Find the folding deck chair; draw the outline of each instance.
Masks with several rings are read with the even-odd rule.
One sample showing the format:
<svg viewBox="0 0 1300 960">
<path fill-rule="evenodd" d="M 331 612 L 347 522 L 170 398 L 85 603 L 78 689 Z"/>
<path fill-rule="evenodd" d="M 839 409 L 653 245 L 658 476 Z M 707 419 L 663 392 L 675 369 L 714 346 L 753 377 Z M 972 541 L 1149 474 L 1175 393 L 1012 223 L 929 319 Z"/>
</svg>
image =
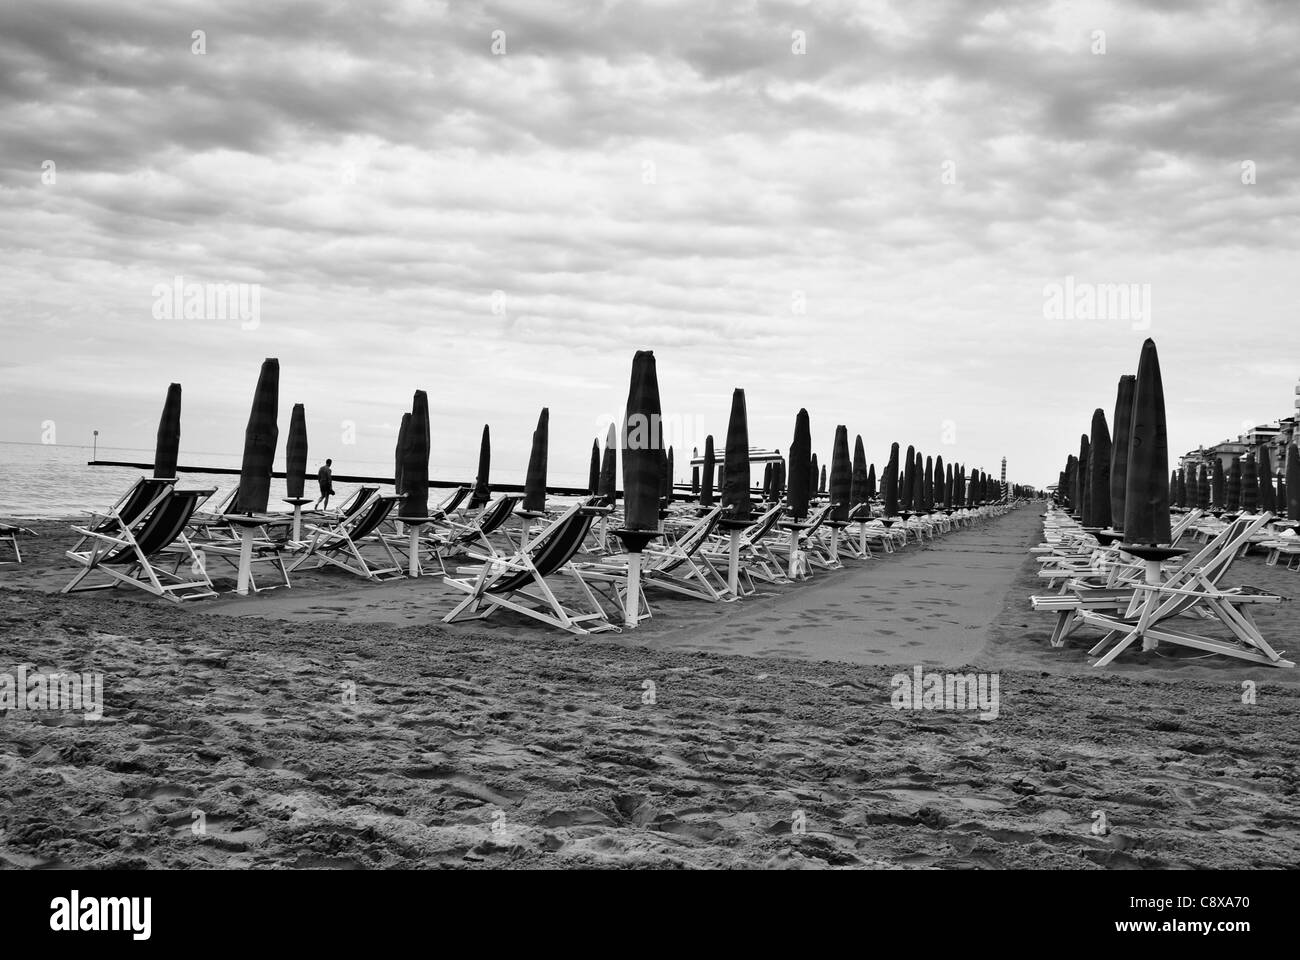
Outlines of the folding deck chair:
<svg viewBox="0 0 1300 960">
<path fill-rule="evenodd" d="M 502 607 L 578 635 L 618 630 L 571 562 L 581 547 L 593 520 L 601 511 L 580 502 L 572 506 L 530 540 L 528 546 L 509 557 L 469 554 L 482 562 L 480 566 L 459 571 L 473 575 L 463 578 L 445 577 L 446 584 L 469 595 L 442 619 L 447 623 L 484 618 Z M 570 575 L 588 606 L 586 612 L 570 612 L 554 594 L 546 579 L 562 570 Z"/>
<path fill-rule="evenodd" d="M 316 562 L 309 569 L 317 569 L 326 565 L 336 566 L 355 575 L 374 581 L 397 579 L 405 576 L 404 567 L 385 537 L 379 534 L 379 528 L 387 519 L 394 505 L 404 498 L 396 494 L 370 497 L 366 506 L 338 523 L 329 525 L 308 525 L 313 536 L 302 556 L 289 568 L 289 572 L 294 572 L 314 557 Z M 376 566 L 363 554 L 363 546 L 377 544 L 386 556 L 388 566 Z"/>
<path fill-rule="evenodd" d="M 21 564 L 23 562 L 18 540 L 19 535 L 35 536 L 34 532 L 26 528 L 6 523 L 0 523 L 0 542 L 8 542 L 13 550 L 15 557 L 13 561 L 0 561 L 1 562 L 13 562 Z"/>
<path fill-rule="evenodd" d="M 718 602 L 737 600 L 728 594 L 726 583 L 712 566 L 696 559 L 696 555 L 712 535 L 721 517 L 721 506 L 711 508 L 678 537 L 663 546 L 652 545 L 643 550 L 640 580 L 642 591 L 638 608 L 646 618 L 652 614 L 644 595 L 644 588 L 653 586 L 694 598 Z M 613 555 L 594 562 L 574 563 L 574 569 L 585 582 L 609 585 L 611 589 L 611 599 L 621 610 L 626 607 L 625 587 L 628 565 L 627 555 Z"/>
<path fill-rule="evenodd" d="M 1102 582 L 1095 582 L 1083 576 L 1067 580 L 1060 594 L 1031 596 L 1030 601 L 1034 611 L 1057 613 L 1057 621 L 1050 640 L 1050 646 L 1059 647 L 1084 621 L 1084 614 L 1088 612 L 1118 612 L 1127 608 L 1135 598 L 1134 584 L 1145 575 L 1142 564 L 1123 565 L 1116 562 Z M 1194 554 L 1183 557 L 1165 571 L 1165 584 L 1176 586 L 1190 576 L 1201 573 L 1217 584 L 1241 550 L 1256 525 L 1242 518 L 1225 527 L 1216 538 Z"/>
<path fill-rule="evenodd" d="M 740 534 L 739 543 L 738 589 L 741 596 L 751 596 L 757 591 L 752 580 L 756 579 L 775 584 L 787 584 L 791 582 L 785 574 L 781 563 L 771 550 L 769 538 L 783 514 L 785 507 L 781 504 L 773 504 Z M 698 556 L 717 575 L 725 581 L 726 577 L 719 571 L 719 565 L 729 571 L 730 549 L 729 538 L 717 538 L 700 551 Z"/>
<path fill-rule="evenodd" d="M 446 527 L 446 532 L 437 532 L 420 538 L 418 561 L 423 572 L 423 559 L 427 556 L 438 563 L 442 576 L 446 576 L 444 558 L 450 555 L 467 552 L 471 545 L 480 545 L 488 553 L 497 557 L 500 553 L 489 538 L 507 523 L 521 498 L 517 495 L 504 495 L 487 505 L 468 523 L 461 523 L 445 518 L 435 521 L 435 527 Z"/>
<path fill-rule="evenodd" d="M 82 552 L 88 541 L 98 534 L 109 534 L 132 527 L 138 519 L 151 511 L 172 490 L 176 481 L 172 479 L 159 479 L 141 476 L 118 500 L 104 512 L 88 512 L 88 520 L 85 525 L 87 531 L 73 546 L 70 552 Z M 74 526 L 75 531 L 81 527 Z"/>
<path fill-rule="evenodd" d="M 123 583 L 175 602 L 217 596 L 203 564 L 184 532 L 197 508 L 213 494 L 214 490 L 176 490 L 169 480 L 166 492 L 132 522 L 113 530 L 74 526 L 74 530 L 82 535 L 75 548 L 66 552 L 66 557 L 83 568 L 61 593 L 114 588 Z M 197 579 L 186 580 L 176 573 L 163 570 L 152 561 L 177 543 L 190 559 L 190 571 Z M 87 577 L 95 571 L 108 575 L 109 583 L 85 584 Z"/>
</svg>

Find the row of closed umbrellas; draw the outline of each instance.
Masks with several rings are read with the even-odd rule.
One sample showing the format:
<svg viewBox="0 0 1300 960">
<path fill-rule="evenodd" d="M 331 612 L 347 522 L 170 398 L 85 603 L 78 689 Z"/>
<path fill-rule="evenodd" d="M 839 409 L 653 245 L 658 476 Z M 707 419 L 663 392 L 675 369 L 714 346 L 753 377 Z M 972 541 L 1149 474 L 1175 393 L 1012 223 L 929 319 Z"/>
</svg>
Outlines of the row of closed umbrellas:
<svg viewBox="0 0 1300 960">
<path fill-rule="evenodd" d="M 1089 433 L 1081 435 L 1078 454 L 1070 454 L 1059 476 L 1057 498 L 1068 504 L 1084 527 L 1138 548 L 1169 547 L 1171 536 L 1170 505 L 1231 512 L 1264 510 L 1275 513 L 1282 505 L 1291 519 L 1300 519 L 1300 452 L 1294 442 L 1288 446 L 1285 479 L 1279 478 L 1275 488 L 1267 450 L 1261 449 L 1262 470 L 1254 452 L 1235 458 L 1226 474 L 1218 459 L 1209 467 L 1201 464 L 1190 478 L 1185 468 L 1169 471 L 1167 422 L 1163 386 L 1157 349 L 1153 339 L 1144 341 L 1136 374 L 1119 377 L 1114 413 L 1114 435 L 1109 429 L 1103 408 L 1094 410 Z"/>
<path fill-rule="evenodd" d="M 863 440 L 857 435 L 851 456 L 846 425 L 836 426 L 830 467 L 819 467 L 811 446 L 809 413 L 803 408 L 797 414 L 788 460 L 766 463 L 761 489 L 764 501 L 786 501 L 793 520 L 806 519 L 811 499 L 820 491 L 833 503 L 831 521 L 846 521 L 853 509 L 881 498 L 886 518 L 1000 500 L 1007 494 L 987 473 L 926 456 L 910 445 L 902 459 L 896 442 L 878 483 L 875 465 L 867 462 Z M 622 436 L 611 423 L 602 453 L 598 439 L 592 442 L 588 491 L 612 504 L 616 497 L 617 450 L 622 450 L 624 519 L 627 530 L 657 530 L 661 509 L 673 499 L 673 449 L 665 448 L 658 427 L 663 418 L 653 351 L 639 351 L 634 355 Z M 273 464 L 278 443 L 279 361 L 268 357 L 261 366 L 246 431 L 235 512 L 258 515 L 268 510 Z M 712 435 L 706 437 L 703 465 L 692 485 L 702 507 L 711 507 L 718 497 L 728 517 L 747 520 L 751 511 L 750 447 L 744 389 L 737 388 L 733 393 L 723 458 L 717 462 Z M 416 389 L 411 410 L 402 416 L 394 458 L 395 491 L 403 496 L 399 519 L 427 518 L 431 440 L 427 393 Z M 541 514 L 546 508 L 550 410 L 543 407 L 533 434 L 522 508 L 525 513 Z M 154 476 L 175 477 L 179 453 L 181 385 L 170 384 L 158 430 Z M 289 500 L 304 499 L 308 449 L 304 405 L 294 404 L 286 446 L 286 483 Z M 490 499 L 490 426 L 483 426 L 478 469 L 471 493 L 471 507 L 482 507 Z"/>
</svg>

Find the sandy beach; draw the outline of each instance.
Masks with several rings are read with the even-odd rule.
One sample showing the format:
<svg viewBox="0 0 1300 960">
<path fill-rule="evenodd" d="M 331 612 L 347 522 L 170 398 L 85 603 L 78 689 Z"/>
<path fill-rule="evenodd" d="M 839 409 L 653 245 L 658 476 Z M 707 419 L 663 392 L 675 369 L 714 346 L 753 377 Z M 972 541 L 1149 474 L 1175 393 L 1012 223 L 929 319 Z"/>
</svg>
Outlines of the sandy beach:
<svg viewBox="0 0 1300 960">
<path fill-rule="evenodd" d="M 295 577 L 293 589 L 177 607 L 126 593 L 56 596 L 72 571 L 61 559 L 67 528 L 46 521 L 24 545 L 25 565 L 0 567 L 1 666 L 103 672 L 105 719 L 10 713 L 0 723 L 0 864 L 13 867 L 457 867 L 1276 868 L 1300 866 L 1300 818 L 1296 805 L 1300 699 L 1296 674 L 1162 650 L 1124 656 L 1104 673 L 1088 667 L 1086 631 L 1058 650 L 1047 645 L 1052 619 L 1032 613 L 1026 597 L 1042 590 L 1027 549 L 1041 537 L 1041 509 L 1031 506 L 939 540 L 723 607 L 651 593 L 655 617 L 639 631 L 574 638 L 509 617 L 449 628 L 436 621 L 451 606 L 451 591 L 434 578 L 375 585 L 328 572 Z M 993 721 L 969 712 L 894 709 L 891 679 L 915 668 L 997 672 L 1001 705 Z M 1293 597 L 1300 576 L 1250 555 L 1233 570 L 1233 579 Z M 1264 633 L 1284 649 L 1300 631 L 1294 603 L 1259 619 Z M 1256 683 L 1256 703 L 1242 704 L 1243 680 Z"/>
</svg>

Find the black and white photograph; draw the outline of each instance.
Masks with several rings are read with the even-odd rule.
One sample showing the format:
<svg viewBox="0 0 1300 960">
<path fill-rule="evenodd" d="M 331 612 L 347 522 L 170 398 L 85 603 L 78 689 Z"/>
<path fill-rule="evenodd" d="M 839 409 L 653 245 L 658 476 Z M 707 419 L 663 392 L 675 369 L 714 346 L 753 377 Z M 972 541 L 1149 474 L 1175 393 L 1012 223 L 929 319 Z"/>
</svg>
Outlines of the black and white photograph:
<svg viewBox="0 0 1300 960">
<path fill-rule="evenodd" d="M 1300 5 L 1282 0 L 791 0 L 572 2 L 2 0 L 0 25 L 0 871 L 14 890 L 60 879 L 22 926 L 86 943 L 145 941 L 179 918 L 158 899 L 118 897 L 108 879 L 130 875 L 174 894 L 208 875 L 235 890 L 366 890 L 346 873 L 540 871 L 618 871 L 658 902 L 660 871 L 833 871 L 846 890 L 932 889 L 953 872 L 987 872 L 987 894 L 1049 902 L 1068 874 L 1106 885 L 1071 940 L 1242 943 L 1260 931 L 1243 875 L 1300 868 L 1300 353 L 1294 346 L 1300 291 Z"/>
</svg>

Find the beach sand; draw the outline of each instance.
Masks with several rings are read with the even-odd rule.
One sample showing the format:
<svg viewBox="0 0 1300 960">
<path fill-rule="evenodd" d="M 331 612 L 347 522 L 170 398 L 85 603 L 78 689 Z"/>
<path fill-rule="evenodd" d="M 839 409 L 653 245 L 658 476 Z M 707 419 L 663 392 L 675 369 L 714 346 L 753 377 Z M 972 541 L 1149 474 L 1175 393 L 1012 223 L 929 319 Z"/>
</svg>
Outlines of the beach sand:
<svg viewBox="0 0 1300 960">
<path fill-rule="evenodd" d="M 1161 650 L 1126 654 L 1104 673 L 1087 666 L 1088 630 L 1058 650 L 1047 646 L 1052 617 L 1031 612 L 1028 594 L 1044 591 L 1027 548 L 1040 538 L 1040 509 L 1023 508 L 985 526 L 789 586 L 740 604 L 714 605 L 652 592 L 655 618 L 637 631 L 575 638 L 513 616 L 448 627 L 437 622 L 455 595 L 435 578 L 375 585 L 330 572 L 295 576 L 295 588 L 175 607 L 138 592 L 57 596 L 72 572 L 60 557 L 70 538 L 61 524 L 37 524 L 23 567 L 0 567 L 0 673 L 19 666 L 104 673 L 106 720 L 9 712 L 0 721 L 0 864 L 20 867 L 830 867 L 1051 868 L 1292 867 L 1300 865 L 1300 694 L 1296 673 Z M 894 709 L 892 679 L 918 666 L 952 672 L 997 671 L 1000 699 L 996 720 L 965 712 Z M 1227 578 L 1294 596 L 1300 576 L 1249 556 Z M 1300 611 L 1289 603 L 1259 619 L 1263 633 L 1283 649 L 1300 633 Z M 1243 680 L 1256 683 L 1256 703 L 1242 704 Z"/>
</svg>

